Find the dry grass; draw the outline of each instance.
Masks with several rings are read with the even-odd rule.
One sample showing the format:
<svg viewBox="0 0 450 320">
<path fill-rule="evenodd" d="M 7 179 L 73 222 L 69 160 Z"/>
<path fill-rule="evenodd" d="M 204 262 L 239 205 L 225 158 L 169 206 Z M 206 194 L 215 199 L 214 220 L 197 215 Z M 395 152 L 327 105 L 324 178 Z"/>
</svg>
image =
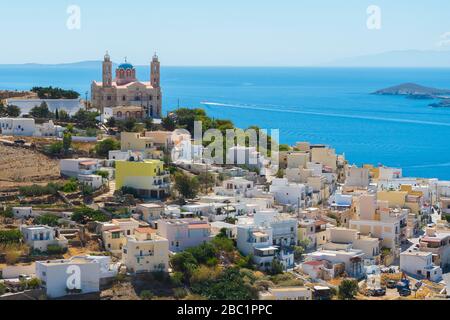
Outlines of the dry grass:
<svg viewBox="0 0 450 320">
<path fill-rule="evenodd" d="M 58 161 L 51 159 L 36 151 L 22 148 L 6 146 L 0 143 L 0 153 L 2 156 L 2 160 L 0 163 L 0 188 L 5 188 L 33 183 L 36 183 L 59 179 L 60 177 L 59 165 Z"/>
</svg>

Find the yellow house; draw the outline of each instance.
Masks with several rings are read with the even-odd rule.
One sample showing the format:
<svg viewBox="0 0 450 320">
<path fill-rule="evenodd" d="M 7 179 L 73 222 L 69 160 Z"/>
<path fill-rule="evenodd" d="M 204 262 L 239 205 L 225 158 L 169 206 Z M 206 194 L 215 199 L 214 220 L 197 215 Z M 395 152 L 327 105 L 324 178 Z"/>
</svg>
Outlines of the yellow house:
<svg viewBox="0 0 450 320">
<path fill-rule="evenodd" d="M 131 132 L 121 132 L 121 151 L 125 152 L 130 151 L 138 152 L 142 152 L 146 157 L 154 159 L 161 159 L 163 156 L 163 151 L 159 150 L 155 145 L 154 141 L 152 137 L 147 137 L 143 136 L 139 133 Z"/>
<path fill-rule="evenodd" d="M 129 272 L 135 273 L 144 272 L 155 272 L 160 271 L 167 272 L 169 267 L 169 244 L 168 240 L 156 234 L 156 230 L 149 228 L 139 228 L 135 230 L 135 234 L 126 238 L 126 242 L 123 248 L 122 261 L 126 266 Z"/>
<path fill-rule="evenodd" d="M 397 207 L 404 208 L 405 207 L 406 199 L 408 192 L 404 191 L 391 190 L 388 190 L 384 191 L 378 191 L 377 196 L 378 201 L 383 201 L 388 202 L 388 207 L 393 208 Z"/>
<path fill-rule="evenodd" d="M 163 162 L 159 160 L 145 160 L 143 161 L 116 161 L 116 190 L 120 190 L 124 187 L 132 188 L 136 190 L 139 196 L 146 198 L 162 199 L 169 193 L 170 181 L 169 173 L 164 171 Z"/>
</svg>

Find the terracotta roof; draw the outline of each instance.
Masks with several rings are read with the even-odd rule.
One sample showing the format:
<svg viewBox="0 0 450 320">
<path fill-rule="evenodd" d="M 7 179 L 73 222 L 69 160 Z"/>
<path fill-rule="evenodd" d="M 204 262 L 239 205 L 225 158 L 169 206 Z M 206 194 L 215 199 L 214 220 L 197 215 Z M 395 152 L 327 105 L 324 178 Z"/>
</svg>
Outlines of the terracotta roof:
<svg viewBox="0 0 450 320">
<path fill-rule="evenodd" d="M 156 233 L 156 230 L 152 228 L 146 227 L 148 228 L 137 228 L 135 231 L 139 233 L 146 234 L 152 234 Z"/>
<path fill-rule="evenodd" d="M 94 161 L 82 161 L 84 162 L 80 162 L 80 165 L 88 166 L 95 165 L 98 163 Z"/>
<path fill-rule="evenodd" d="M 210 225 L 205 223 L 206 224 L 191 224 L 187 227 L 190 229 L 205 229 L 210 228 Z"/>
<path fill-rule="evenodd" d="M 319 266 L 323 265 L 323 262 L 321 261 L 316 260 L 314 261 L 310 261 L 304 262 L 304 264 L 312 266 Z"/>
</svg>

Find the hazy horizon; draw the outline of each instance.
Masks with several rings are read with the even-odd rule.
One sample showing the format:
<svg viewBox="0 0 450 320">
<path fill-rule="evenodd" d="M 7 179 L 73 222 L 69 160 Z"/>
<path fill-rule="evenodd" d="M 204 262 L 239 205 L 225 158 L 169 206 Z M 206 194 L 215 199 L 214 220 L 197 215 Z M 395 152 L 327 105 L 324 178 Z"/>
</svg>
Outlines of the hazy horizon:
<svg viewBox="0 0 450 320">
<path fill-rule="evenodd" d="M 320 0 L 313 2 L 287 0 L 276 2 L 231 0 L 225 3 L 197 0 L 190 1 L 174 0 L 168 2 L 136 0 L 120 3 L 103 0 L 94 1 L 78 0 L 74 2 L 42 0 L 38 2 L 18 0 L 2 8 L 1 28 L 6 31 L 1 36 L 6 49 L 0 52 L 0 64 L 22 64 L 26 63 L 57 64 L 91 60 L 100 61 L 107 49 L 115 62 L 121 62 L 126 58 L 135 65 L 146 65 L 155 51 L 159 53 L 163 66 L 321 66 L 349 59 L 382 54 L 387 52 L 408 51 L 447 52 L 450 48 L 450 23 L 447 16 L 450 9 L 450 2 L 443 0 L 429 0 L 426 4 L 402 0 L 394 1 L 382 0 L 349 0 L 342 4 L 332 0 Z M 424 57 L 424 62 L 434 64 L 434 57 Z"/>
</svg>

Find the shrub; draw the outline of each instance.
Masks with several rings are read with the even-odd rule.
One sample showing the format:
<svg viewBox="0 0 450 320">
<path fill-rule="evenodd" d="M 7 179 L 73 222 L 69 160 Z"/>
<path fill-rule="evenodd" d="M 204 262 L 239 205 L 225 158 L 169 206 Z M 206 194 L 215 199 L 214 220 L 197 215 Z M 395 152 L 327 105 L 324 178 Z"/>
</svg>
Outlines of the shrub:
<svg viewBox="0 0 450 320">
<path fill-rule="evenodd" d="M 16 264 L 20 257 L 20 252 L 15 250 L 7 250 L 5 256 L 5 260 L 8 265 L 12 265 Z"/>
<path fill-rule="evenodd" d="M 62 247 L 58 245 L 48 245 L 47 250 L 47 254 L 50 255 L 61 255 L 67 252 L 67 249 Z"/>
<path fill-rule="evenodd" d="M 181 300 L 185 298 L 187 295 L 187 293 L 185 289 L 183 288 L 175 288 L 174 291 L 174 296 L 177 300 Z"/>
<path fill-rule="evenodd" d="M 154 294 L 149 290 L 145 290 L 141 292 L 140 297 L 143 300 L 152 300 L 154 298 Z"/>
<path fill-rule="evenodd" d="M 0 230 L 0 244 L 6 244 L 19 243 L 22 238 L 22 234 L 21 234 L 20 230 L 16 229 L 12 230 Z"/>
<path fill-rule="evenodd" d="M 28 289 L 36 289 L 40 288 L 41 284 L 41 280 L 37 278 L 33 278 L 29 280 L 28 280 L 26 284 Z"/>
<path fill-rule="evenodd" d="M 50 183 L 45 186 L 36 185 L 20 187 L 19 191 L 22 196 L 31 197 L 37 197 L 45 195 L 54 195 L 64 187 L 59 184 L 54 183 Z"/>
<path fill-rule="evenodd" d="M 45 225 L 53 227 L 58 226 L 59 217 L 56 216 L 51 214 L 44 214 L 44 215 L 37 217 L 34 219 L 34 223 L 40 225 Z"/>
<path fill-rule="evenodd" d="M 343 280 L 339 287 L 338 294 L 339 298 L 342 300 L 353 300 L 357 294 L 358 290 L 358 282 L 355 280 L 345 279 L 347 280 Z"/>
<path fill-rule="evenodd" d="M 72 193 L 77 191 L 78 189 L 78 183 L 76 179 L 69 179 L 71 180 L 66 183 L 65 183 L 62 189 L 63 192 L 68 193 Z"/>
<path fill-rule="evenodd" d="M 1 281 L 0 283 L 0 296 L 4 295 L 6 292 L 6 287 Z"/>
</svg>

